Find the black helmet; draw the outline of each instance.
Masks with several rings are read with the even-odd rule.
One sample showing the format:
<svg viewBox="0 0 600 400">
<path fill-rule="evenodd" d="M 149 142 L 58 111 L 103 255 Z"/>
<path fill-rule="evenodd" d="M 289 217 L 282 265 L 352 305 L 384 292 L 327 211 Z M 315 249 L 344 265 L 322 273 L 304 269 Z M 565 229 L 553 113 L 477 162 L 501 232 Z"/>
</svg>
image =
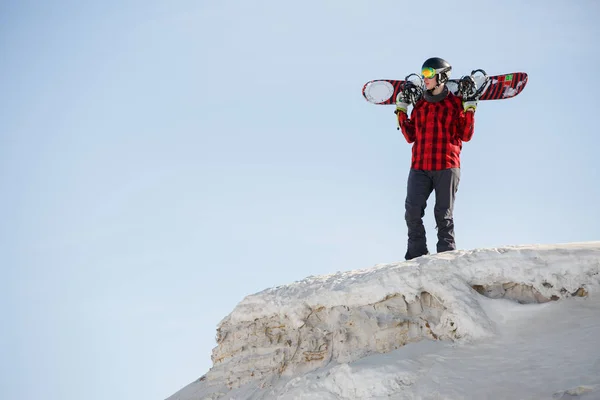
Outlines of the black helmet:
<svg viewBox="0 0 600 400">
<path fill-rule="evenodd" d="M 434 76 L 437 76 L 437 81 L 439 85 L 448 81 L 452 68 L 450 64 L 446 61 L 438 57 L 433 57 L 428 59 L 423 63 L 422 68 L 422 74 L 424 77 L 431 78 Z"/>
</svg>

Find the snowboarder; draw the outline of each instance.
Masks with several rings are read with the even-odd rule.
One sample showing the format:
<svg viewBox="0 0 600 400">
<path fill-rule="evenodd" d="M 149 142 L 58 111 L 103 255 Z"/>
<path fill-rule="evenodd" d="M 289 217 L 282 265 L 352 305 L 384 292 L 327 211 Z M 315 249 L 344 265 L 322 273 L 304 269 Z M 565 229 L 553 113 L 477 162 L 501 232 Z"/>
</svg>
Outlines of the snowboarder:
<svg viewBox="0 0 600 400">
<path fill-rule="evenodd" d="M 453 214 L 454 202 L 460 179 L 460 154 L 463 142 L 471 140 L 474 130 L 474 115 L 478 101 L 464 101 L 450 92 L 445 84 L 449 79 L 452 68 L 448 62 L 437 57 L 427 59 L 423 64 L 421 73 L 426 90 L 421 99 L 415 103 L 409 119 L 407 113 L 409 102 L 401 91 L 396 98 L 396 113 L 399 126 L 407 142 L 412 144 L 412 159 L 407 184 L 407 194 L 405 202 L 405 218 L 408 230 L 408 243 L 405 259 L 409 260 L 429 253 L 426 241 L 426 235 L 423 219 L 428 198 L 435 190 L 435 201 L 434 214 L 437 227 L 437 252 L 456 250 Z"/>
</svg>

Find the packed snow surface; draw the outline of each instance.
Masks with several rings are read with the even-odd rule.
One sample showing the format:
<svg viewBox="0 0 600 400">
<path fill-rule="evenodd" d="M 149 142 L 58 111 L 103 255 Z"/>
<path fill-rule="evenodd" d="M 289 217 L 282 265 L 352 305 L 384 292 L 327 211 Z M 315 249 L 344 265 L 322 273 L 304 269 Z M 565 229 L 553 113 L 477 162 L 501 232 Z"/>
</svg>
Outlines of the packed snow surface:
<svg viewBox="0 0 600 400">
<path fill-rule="evenodd" d="M 443 253 L 403 262 L 377 265 L 367 269 L 311 277 L 248 296 L 218 325 L 217 346 L 213 351 L 213 366 L 208 373 L 173 395 L 170 400 L 227 399 L 495 399 L 600 399 L 600 242 L 517 246 Z"/>
</svg>

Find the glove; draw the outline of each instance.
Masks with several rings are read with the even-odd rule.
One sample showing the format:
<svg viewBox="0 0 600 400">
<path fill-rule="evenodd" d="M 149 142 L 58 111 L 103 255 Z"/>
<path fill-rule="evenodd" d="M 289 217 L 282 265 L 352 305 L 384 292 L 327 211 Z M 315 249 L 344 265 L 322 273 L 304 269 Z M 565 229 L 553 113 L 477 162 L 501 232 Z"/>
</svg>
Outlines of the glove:
<svg viewBox="0 0 600 400">
<path fill-rule="evenodd" d="M 463 101 L 463 107 L 465 112 L 468 111 L 475 112 L 475 111 L 477 107 L 477 100 L 470 100 L 468 101 Z"/>
<path fill-rule="evenodd" d="M 397 114 L 400 112 L 404 112 L 406 115 L 408 108 L 409 104 L 404 97 L 402 92 L 399 92 L 396 98 L 396 109 L 395 113 Z"/>
</svg>

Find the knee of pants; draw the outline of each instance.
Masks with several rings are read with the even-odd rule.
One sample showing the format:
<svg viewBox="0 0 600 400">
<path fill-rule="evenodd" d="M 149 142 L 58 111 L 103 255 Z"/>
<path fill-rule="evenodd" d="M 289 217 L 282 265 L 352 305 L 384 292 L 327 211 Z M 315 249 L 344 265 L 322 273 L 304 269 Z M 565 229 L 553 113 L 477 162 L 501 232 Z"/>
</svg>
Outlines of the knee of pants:
<svg viewBox="0 0 600 400">
<path fill-rule="evenodd" d="M 405 215 L 405 219 L 408 221 L 420 221 L 423 217 L 425 213 L 424 211 L 424 207 L 407 202 L 406 201 L 405 208 L 406 210 Z"/>
<path fill-rule="evenodd" d="M 437 227 L 440 228 L 449 227 L 453 225 L 453 219 L 452 212 L 449 210 L 443 210 L 438 212 L 434 212 L 434 215 Z"/>
<path fill-rule="evenodd" d="M 434 207 L 434 215 L 436 220 L 452 220 L 453 216 L 453 210 L 449 208 L 440 208 L 436 207 L 435 209 Z"/>
</svg>

